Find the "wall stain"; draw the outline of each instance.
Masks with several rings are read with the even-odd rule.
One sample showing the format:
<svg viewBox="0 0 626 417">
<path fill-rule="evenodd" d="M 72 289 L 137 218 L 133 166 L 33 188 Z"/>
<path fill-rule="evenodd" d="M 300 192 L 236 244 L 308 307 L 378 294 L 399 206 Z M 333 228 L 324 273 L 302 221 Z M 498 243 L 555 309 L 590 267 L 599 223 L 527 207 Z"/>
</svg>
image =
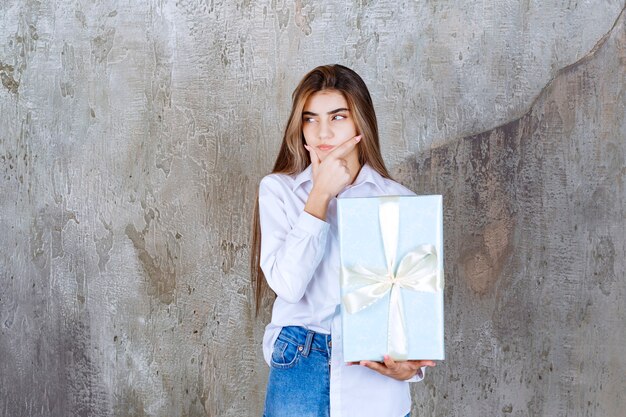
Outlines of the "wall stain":
<svg viewBox="0 0 626 417">
<path fill-rule="evenodd" d="M 15 319 L 15 315 L 18 308 L 18 303 L 16 299 L 7 299 L 6 293 L 10 293 L 5 289 L 1 295 L 0 293 L 0 316 L 3 320 L 3 326 L 8 329 L 12 327 Z M 11 283 L 12 285 L 15 277 L 11 276 Z"/>
<path fill-rule="evenodd" d="M 81 26 L 83 29 L 87 27 L 86 17 L 83 11 L 79 10 L 76 10 L 74 15 L 81 25 Z"/>
<path fill-rule="evenodd" d="M 91 330 L 89 324 L 89 315 L 85 314 L 80 320 L 73 320 L 63 325 L 67 327 L 64 332 L 68 337 L 62 339 L 60 351 L 65 352 L 61 361 L 63 364 L 62 369 L 65 374 L 64 383 L 68 387 L 64 388 L 69 395 L 68 402 L 68 408 L 72 411 L 72 415 L 83 417 L 96 415 L 105 403 L 107 396 L 101 376 L 103 375 L 97 364 L 92 358 Z"/>
<path fill-rule="evenodd" d="M 290 10 L 285 4 L 281 9 L 277 9 L 275 10 L 276 16 L 279 26 L 279 30 L 283 30 L 284 29 L 288 26 L 290 17 Z"/>
<path fill-rule="evenodd" d="M 125 229 L 125 234 L 131 241 L 137 252 L 139 261 L 140 261 L 147 275 L 148 281 L 148 294 L 153 297 L 158 299 L 162 304 L 169 304 L 173 303 L 175 299 L 176 279 L 176 270 L 175 266 L 178 261 L 178 255 L 180 251 L 180 247 L 175 236 L 170 236 L 170 233 L 162 234 L 158 234 L 155 225 L 151 231 L 151 223 L 158 224 L 154 209 L 149 209 L 144 217 L 147 225 L 140 232 L 131 224 L 127 225 Z M 157 255 L 151 255 L 146 246 L 146 241 L 152 233 L 155 235 L 157 240 L 163 244 L 157 246 Z M 165 235 L 165 242 L 162 241 Z M 150 238 L 151 242 L 155 238 Z"/>
<path fill-rule="evenodd" d="M 305 35 L 310 35 L 312 32 L 311 24 L 315 19 L 315 11 L 314 7 L 315 3 L 309 2 L 305 0 L 295 0 L 295 8 L 294 19 L 297 26 Z"/>
<path fill-rule="evenodd" d="M 235 264 L 236 260 L 244 254 L 246 254 L 247 244 L 238 244 L 235 242 L 224 240 L 222 240 L 220 246 L 222 258 L 221 267 L 222 271 L 226 274 L 230 272 L 232 268 Z"/>
<path fill-rule="evenodd" d="M 501 275 L 506 262 L 511 254 L 511 241 L 514 229 L 510 220 L 497 220 L 487 224 L 484 228 L 482 232 L 474 236 L 469 236 L 464 239 L 465 244 L 469 247 L 461 253 L 460 260 L 460 264 L 465 278 L 470 288 L 476 293 L 480 295 L 485 295 L 490 292 Z"/>
<path fill-rule="evenodd" d="M 13 75 L 14 71 L 14 67 L 8 64 L 5 64 L 0 61 L 0 79 L 3 85 L 9 92 L 13 94 L 17 94 L 20 83 L 15 79 Z"/>
<path fill-rule="evenodd" d="M 111 27 L 108 28 L 102 27 L 99 30 L 99 34 L 91 40 L 91 51 L 93 57 L 97 63 L 103 63 L 106 59 L 109 53 L 113 46 L 116 29 Z"/>
<path fill-rule="evenodd" d="M 69 221 L 73 221 L 77 224 L 79 224 L 76 213 L 67 210 L 60 205 L 51 206 L 47 204 L 39 210 L 31 226 L 30 241 L 30 248 L 31 260 L 39 269 L 45 270 L 49 267 L 48 260 L 65 256 L 62 240 L 62 230 Z"/>
<path fill-rule="evenodd" d="M 616 252 L 614 244 L 610 236 L 601 236 L 593 242 L 591 253 L 591 280 L 597 284 L 603 295 L 607 296 L 611 294 L 611 285 L 616 281 L 615 268 L 614 270 Z"/>
<path fill-rule="evenodd" d="M 116 396 L 116 401 L 114 405 L 114 415 L 117 416 L 142 417 L 149 417 L 153 415 L 148 413 L 147 414 L 145 405 L 142 399 L 144 397 L 143 394 L 137 392 L 136 388 L 131 387 L 127 387 L 120 391 Z"/>
<path fill-rule="evenodd" d="M 75 87 L 74 82 L 76 67 L 75 53 L 73 45 L 64 42 L 61 54 L 61 63 L 63 71 L 63 77 L 59 81 L 60 92 L 62 97 L 74 97 L 75 91 Z"/>
<path fill-rule="evenodd" d="M 112 248 L 113 244 L 113 238 L 112 223 L 108 223 L 100 216 L 100 220 L 106 230 L 106 234 L 101 238 L 96 238 L 94 235 L 94 241 L 96 246 L 96 250 L 98 257 L 98 267 L 101 272 L 105 272 L 107 264 L 110 258 L 110 252 Z"/>
</svg>

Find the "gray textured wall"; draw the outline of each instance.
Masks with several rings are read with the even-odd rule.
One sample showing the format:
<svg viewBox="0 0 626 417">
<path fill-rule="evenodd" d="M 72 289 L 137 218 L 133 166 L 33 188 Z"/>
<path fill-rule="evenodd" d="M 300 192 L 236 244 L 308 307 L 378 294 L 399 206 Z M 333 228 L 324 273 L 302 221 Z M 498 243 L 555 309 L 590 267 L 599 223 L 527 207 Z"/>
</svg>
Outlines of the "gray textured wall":
<svg viewBox="0 0 626 417">
<path fill-rule="evenodd" d="M 302 74 L 318 64 L 340 62 L 355 68 L 370 86 L 380 120 L 384 155 L 396 177 L 417 192 L 444 193 L 446 238 L 447 359 L 413 389 L 416 416 L 620 416 L 624 409 L 626 317 L 625 175 L 626 171 L 626 17 L 624 1 L 356 1 L 352 2 L 167 0 L 8 1 L 0 1 L 0 416 L 260 416 L 267 370 L 260 353 L 260 341 L 267 313 L 257 320 L 252 317 L 247 265 L 250 210 L 258 181 L 271 167 L 289 109 L 289 95 Z"/>
</svg>

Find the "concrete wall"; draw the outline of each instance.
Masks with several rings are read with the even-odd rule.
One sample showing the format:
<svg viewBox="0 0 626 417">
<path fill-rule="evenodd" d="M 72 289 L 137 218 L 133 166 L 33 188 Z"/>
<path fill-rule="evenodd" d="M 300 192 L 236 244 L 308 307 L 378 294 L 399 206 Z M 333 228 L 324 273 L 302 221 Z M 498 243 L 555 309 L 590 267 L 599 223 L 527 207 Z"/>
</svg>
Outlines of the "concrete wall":
<svg viewBox="0 0 626 417">
<path fill-rule="evenodd" d="M 271 168 L 289 108 L 289 95 L 302 74 L 317 64 L 339 62 L 355 68 L 370 86 L 379 117 L 385 158 L 397 178 L 418 192 L 439 192 L 445 199 L 447 359 L 414 388 L 414 414 L 434 416 L 618 416 L 624 409 L 626 314 L 625 176 L 626 172 L 626 20 L 623 1 L 388 1 L 320 2 L 184 0 L 48 2 L 27 0 L 0 2 L 0 416 L 260 416 L 267 370 L 260 353 L 260 338 L 270 313 L 252 318 L 247 263 L 250 212 L 258 180 Z"/>
</svg>

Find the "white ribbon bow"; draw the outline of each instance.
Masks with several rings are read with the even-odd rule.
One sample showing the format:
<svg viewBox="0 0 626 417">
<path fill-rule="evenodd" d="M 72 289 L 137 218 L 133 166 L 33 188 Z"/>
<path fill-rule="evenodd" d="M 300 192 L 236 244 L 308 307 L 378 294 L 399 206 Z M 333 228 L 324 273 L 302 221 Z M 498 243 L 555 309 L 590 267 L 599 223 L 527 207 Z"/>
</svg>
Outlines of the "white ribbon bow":
<svg viewBox="0 0 626 417">
<path fill-rule="evenodd" d="M 398 197 L 384 197 L 379 208 L 379 221 L 387 265 L 386 271 L 372 269 L 359 265 L 349 268 L 343 267 L 341 277 L 343 288 L 348 288 L 361 285 L 361 287 L 344 295 L 343 300 L 344 307 L 349 314 L 354 314 L 367 308 L 382 298 L 390 291 L 388 323 L 388 354 L 395 359 L 408 359 L 408 344 L 400 288 L 414 291 L 429 292 L 439 292 L 443 284 L 438 266 L 436 249 L 434 245 L 428 244 L 419 246 L 408 253 L 403 257 L 394 273 L 399 229 L 399 205 Z"/>
</svg>

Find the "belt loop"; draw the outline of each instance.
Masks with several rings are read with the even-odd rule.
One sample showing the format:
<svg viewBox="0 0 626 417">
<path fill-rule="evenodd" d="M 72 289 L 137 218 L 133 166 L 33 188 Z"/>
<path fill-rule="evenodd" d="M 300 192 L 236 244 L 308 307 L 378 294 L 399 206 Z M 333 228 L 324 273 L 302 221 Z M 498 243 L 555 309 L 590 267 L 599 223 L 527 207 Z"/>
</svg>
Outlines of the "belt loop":
<svg viewBox="0 0 626 417">
<path fill-rule="evenodd" d="M 308 329 L 305 342 L 303 350 L 301 353 L 302 356 L 307 357 L 310 352 L 315 332 Z"/>
</svg>

